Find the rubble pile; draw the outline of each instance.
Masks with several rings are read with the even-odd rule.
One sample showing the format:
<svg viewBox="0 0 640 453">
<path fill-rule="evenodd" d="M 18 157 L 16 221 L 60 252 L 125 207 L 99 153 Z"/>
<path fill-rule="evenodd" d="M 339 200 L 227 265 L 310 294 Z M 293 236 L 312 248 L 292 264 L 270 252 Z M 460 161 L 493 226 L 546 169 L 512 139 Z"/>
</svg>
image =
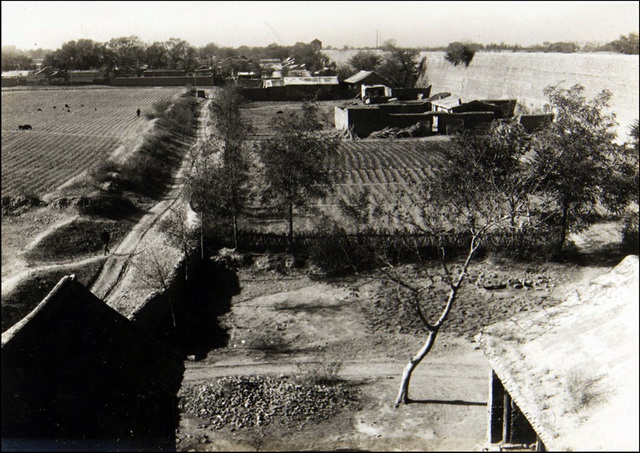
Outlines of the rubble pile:
<svg viewBox="0 0 640 453">
<path fill-rule="evenodd" d="M 407 128 L 387 127 L 381 130 L 372 132 L 368 137 L 370 139 L 395 138 L 404 138 L 415 137 L 420 136 L 421 131 L 421 127 L 419 123 L 417 123 Z"/>
<path fill-rule="evenodd" d="M 345 383 L 340 382 L 329 384 L 313 384 L 285 376 L 278 377 L 258 376 L 233 376 L 217 379 L 216 381 L 193 385 L 182 389 L 180 395 L 180 410 L 200 418 L 209 420 L 211 428 L 219 429 L 228 426 L 231 430 L 251 428 L 271 423 L 277 420 L 291 427 L 301 427 L 311 421 L 328 418 L 356 402 L 357 390 Z"/>
</svg>

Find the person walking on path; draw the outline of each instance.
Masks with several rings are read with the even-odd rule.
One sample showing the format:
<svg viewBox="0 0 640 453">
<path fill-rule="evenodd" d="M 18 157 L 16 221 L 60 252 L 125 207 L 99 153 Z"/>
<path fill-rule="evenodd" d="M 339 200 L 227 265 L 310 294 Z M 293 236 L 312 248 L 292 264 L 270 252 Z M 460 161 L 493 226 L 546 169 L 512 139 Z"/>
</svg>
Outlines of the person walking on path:
<svg viewBox="0 0 640 453">
<path fill-rule="evenodd" d="M 136 112 L 138 117 L 140 117 L 141 112 L 142 111 L 138 108 Z"/>
<path fill-rule="evenodd" d="M 110 234 L 107 230 L 103 230 L 101 234 L 101 239 L 104 244 L 104 255 L 107 255 L 110 251 L 109 246 L 110 238 Z"/>
</svg>

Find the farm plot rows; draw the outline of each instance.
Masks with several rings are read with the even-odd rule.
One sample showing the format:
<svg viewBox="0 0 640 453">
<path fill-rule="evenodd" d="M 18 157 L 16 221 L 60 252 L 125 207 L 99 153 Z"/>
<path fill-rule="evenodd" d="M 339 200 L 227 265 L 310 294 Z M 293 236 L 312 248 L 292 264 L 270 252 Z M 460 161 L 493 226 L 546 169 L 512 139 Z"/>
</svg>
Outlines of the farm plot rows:
<svg viewBox="0 0 640 453">
<path fill-rule="evenodd" d="M 429 178 L 434 177 L 436 169 L 446 164 L 445 151 L 449 143 L 449 137 L 438 136 L 426 138 L 360 140 L 356 141 L 342 140 L 336 157 L 331 160 L 332 170 L 343 174 L 343 179 L 335 185 L 335 192 L 317 205 L 323 213 L 342 222 L 338 207 L 339 201 L 349 202 L 350 198 L 366 188 L 369 192 L 372 213 L 375 206 L 390 208 L 400 201 L 408 210 L 417 199 L 417 192 L 421 184 Z M 287 112 L 301 111 L 302 102 L 253 102 L 244 105 L 242 111 L 243 117 L 250 121 L 253 127 L 252 139 L 258 141 L 267 139 L 272 133 L 271 122 L 278 111 Z M 326 132 L 334 131 L 333 118 L 334 106 L 343 105 L 350 101 L 318 101 L 321 119 Z M 259 224 L 248 224 L 245 228 L 272 232 L 283 231 L 284 224 L 274 218 L 267 222 L 263 219 Z M 377 228 L 406 228 L 406 224 L 372 215 L 373 226 Z M 302 231 L 312 227 L 312 216 L 299 216 L 295 221 L 297 230 Z"/>
<path fill-rule="evenodd" d="M 447 139 L 436 137 L 432 139 L 363 140 L 359 141 L 343 141 L 339 149 L 338 156 L 331 161 L 333 169 L 344 173 L 344 179 L 336 185 L 334 193 L 321 206 L 329 214 L 336 217 L 339 200 L 346 202 L 354 195 L 367 188 L 372 208 L 376 206 L 390 208 L 399 201 L 407 206 L 417 201 L 417 190 L 427 179 L 435 177 L 435 172 L 446 163 L 444 152 L 449 143 Z M 388 222 L 382 218 L 374 218 L 375 227 L 405 227 L 396 221 Z"/>
<path fill-rule="evenodd" d="M 53 190 L 115 150 L 124 138 L 136 132 L 146 120 L 144 115 L 138 118 L 135 111 L 138 107 L 144 112 L 149 111 L 155 102 L 171 98 L 185 90 L 181 88 L 88 88 L 82 89 L 14 91 L 2 91 L 2 196 L 11 196 L 23 193 L 35 193 L 41 196 Z M 29 124 L 34 128 L 28 131 L 18 130 L 18 125 Z"/>
</svg>

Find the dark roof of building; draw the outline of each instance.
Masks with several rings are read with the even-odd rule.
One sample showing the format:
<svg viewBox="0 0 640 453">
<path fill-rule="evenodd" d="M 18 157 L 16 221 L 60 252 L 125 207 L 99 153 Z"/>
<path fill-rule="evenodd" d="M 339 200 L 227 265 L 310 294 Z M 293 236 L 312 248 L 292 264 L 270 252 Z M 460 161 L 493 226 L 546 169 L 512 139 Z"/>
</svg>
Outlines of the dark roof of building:
<svg viewBox="0 0 640 453">
<path fill-rule="evenodd" d="M 564 303 L 489 326 L 477 338 L 492 367 L 511 396 L 550 451 L 638 451 L 639 399 L 639 329 L 638 256 L 630 255 L 609 272 L 578 288 L 567 295 Z"/>
<path fill-rule="evenodd" d="M 47 361 L 57 357 L 78 357 L 78 366 L 88 383 L 95 378 L 107 378 L 117 382 L 126 381 L 131 388 L 137 389 L 148 397 L 167 400 L 176 396 L 181 384 L 184 365 L 179 355 L 138 328 L 129 320 L 104 303 L 78 282 L 74 276 L 65 276 L 33 311 L 2 335 L 3 375 L 6 366 L 19 365 L 29 361 L 29 367 L 36 367 L 39 360 Z"/>
</svg>

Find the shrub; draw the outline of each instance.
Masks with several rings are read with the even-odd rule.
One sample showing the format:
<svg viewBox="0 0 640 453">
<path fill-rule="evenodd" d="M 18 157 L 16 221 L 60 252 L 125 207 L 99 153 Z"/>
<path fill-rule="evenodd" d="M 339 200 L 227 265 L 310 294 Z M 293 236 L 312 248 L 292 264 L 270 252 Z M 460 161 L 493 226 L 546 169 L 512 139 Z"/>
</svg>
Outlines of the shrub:
<svg viewBox="0 0 640 453">
<path fill-rule="evenodd" d="M 576 413 L 594 403 L 600 401 L 603 395 L 603 391 L 597 387 L 601 377 L 587 375 L 586 371 L 576 369 L 572 369 L 568 371 L 566 378 L 566 384 L 567 412 Z"/>
<path fill-rule="evenodd" d="M 2 215 L 18 215 L 31 209 L 32 208 L 42 206 L 46 204 L 35 194 L 29 194 L 27 195 L 21 195 L 13 197 L 11 196 L 6 196 L 2 197 Z"/>
<path fill-rule="evenodd" d="M 311 385 L 334 384 L 343 380 L 338 376 L 343 367 L 343 362 L 339 361 L 324 361 L 320 362 L 300 362 L 295 364 L 299 372 L 297 380 Z"/>
<path fill-rule="evenodd" d="M 98 164 L 89 169 L 89 174 L 92 179 L 97 183 L 101 183 L 109 181 L 113 178 L 109 173 L 116 173 L 120 170 L 119 165 L 107 158 L 101 160 Z"/>
<path fill-rule="evenodd" d="M 124 218 L 138 211 L 138 208 L 134 205 L 132 201 L 125 197 L 120 195 L 110 194 L 102 194 L 95 196 L 86 196 L 80 197 L 77 207 L 79 213 L 83 215 L 95 216 L 115 219 Z"/>
<path fill-rule="evenodd" d="M 474 56 L 476 51 L 474 46 L 469 44 L 465 44 L 460 42 L 453 42 L 448 45 L 445 55 L 445 60 L 451 63 L 455 66 L 462 64 L 468 67 Z"/>
<path fill-rule="evenodd" d="M 160 118 L 171 105 L 171 100 L 165 99 L 152 103 L 152 110 L 144 115 L 149 119 Z"/>
</svg>

